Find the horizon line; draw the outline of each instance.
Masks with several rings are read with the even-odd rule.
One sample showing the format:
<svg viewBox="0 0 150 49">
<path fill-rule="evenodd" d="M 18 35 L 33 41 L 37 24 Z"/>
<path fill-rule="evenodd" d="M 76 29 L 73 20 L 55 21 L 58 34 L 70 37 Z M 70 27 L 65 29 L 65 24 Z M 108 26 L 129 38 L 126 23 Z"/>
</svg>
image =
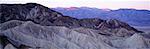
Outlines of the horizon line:
<svg viewBox="0 0 150 49">
<path fill-rule="evenodd" d="M 136 9 L 136 8 L 117 8 L 117 9 L 111 9 L 111 8 L 97 8 L 97 7 L 87 7 L 87 6 L 75 7 L 75 6 L 70 6 L 70 7 L 48 7 L 48 8 L 72 8 L 72 7 L 75 7 L 75 8 L 97 8 L 97 9 L 119 10 L 119 9 L 134 9 L 134 10 L 147 10 L 150 11 L 150 9 Z M 47 6 L 46 6 L 47 7 Z"/>
<path fill-rule="evenodd" d="M 145 9 L 133 8 L 114 8 L 116 9 L 110 8 L 101 8 L 95 7 L 83 6 L 66 6 L 68 7 L 59 6 L 53 7 L 44 5 L 40 3 L 36 3 L 37 4 L 39 4 L 46 7 L 51 8 L 68 8 L 75 7 L 79 8 L 86 7 L 91 8 L 104 9 L 114 10 L 125 9 L 129 9 L 142 10 L 146 10 L 150 11 L 150 9 Z M 0 3 L 1 4 L 28 4 L 26 3 Z M 36 2 L 27 2 L 30 3 L 34 3 Z"/>
</svg>

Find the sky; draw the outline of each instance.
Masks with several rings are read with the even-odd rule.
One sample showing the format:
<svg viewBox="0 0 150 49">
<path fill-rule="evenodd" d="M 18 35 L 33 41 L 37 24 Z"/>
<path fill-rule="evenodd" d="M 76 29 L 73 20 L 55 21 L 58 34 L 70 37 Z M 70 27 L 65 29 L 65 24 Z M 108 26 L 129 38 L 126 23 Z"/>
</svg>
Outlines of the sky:
<svg viewBox="0 0 150 49">
<path fill-rule="evenodd" d="M 150 0 L 0 0 L 0 4 L 5 3 L 11 4 L 16 3 L 23 3 L 21 4 L 28 3 L 32 3 L 30 2 L 34 3 L 38 3 L 41 4 L 50 8 L 61 7 L 93 7 L 103 9 L 113 9 L 128 8 L 139 9 L 143 9 L 150 10 Z"/>
</svg>

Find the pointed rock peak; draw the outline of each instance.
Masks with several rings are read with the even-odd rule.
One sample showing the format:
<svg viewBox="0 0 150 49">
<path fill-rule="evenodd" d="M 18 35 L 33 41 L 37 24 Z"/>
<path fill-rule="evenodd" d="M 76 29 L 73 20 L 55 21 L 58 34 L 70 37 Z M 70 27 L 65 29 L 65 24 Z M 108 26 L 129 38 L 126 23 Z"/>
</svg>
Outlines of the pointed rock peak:
<svg viewBox="0 0 150 49">
<path fill-rule="evenodd" d="M 106 20 L 106 23 L 113 27 L 119 27 L 123 25 L 123 24 L 127 24 L 125 23 L 124 23 L 116 19 L 108 19 L 110 20 Z"/>
<path fill-rule="evenodd" d="M 109 23 L 122 23 L 122 22 L 116 19 L 110 19 L 105 22 Z"/>
<path fill-rule="evenodd" d="M 144 36 L 139 35 L 141 34 L 136 33 L 130 38 L 140 38 Z"/>
</svg>

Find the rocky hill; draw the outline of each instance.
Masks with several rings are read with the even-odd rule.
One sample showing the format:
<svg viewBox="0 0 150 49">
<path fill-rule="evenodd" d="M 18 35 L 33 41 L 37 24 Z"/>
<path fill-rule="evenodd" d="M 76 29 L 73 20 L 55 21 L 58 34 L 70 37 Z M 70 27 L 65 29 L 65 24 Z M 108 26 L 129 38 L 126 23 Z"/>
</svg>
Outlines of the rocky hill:
<svg viewBox="0 0 150 49">
<path fill-rule="evenodd" d="M 60 13 L 42 5 L 35 3 L 29 3 L 25 4 L 0 4 L 0 45 L 0 49 L 30 49 L 28 48 L 35 49 L 130 49 L 146 49 L 150 48 L 150 41 L 149 34 L 137 30 L 126 23 L 115 19 L 105 20 L 97 18 L 91 18 L 79 19 L 68 16 L 65 16 Z"/>
</svg>

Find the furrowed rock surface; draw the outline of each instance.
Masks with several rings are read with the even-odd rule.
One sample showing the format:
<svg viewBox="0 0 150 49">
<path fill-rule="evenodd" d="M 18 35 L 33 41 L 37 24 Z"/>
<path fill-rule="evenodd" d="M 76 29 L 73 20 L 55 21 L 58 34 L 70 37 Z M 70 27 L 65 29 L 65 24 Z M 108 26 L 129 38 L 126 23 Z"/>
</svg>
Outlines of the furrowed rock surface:
<svg viewBox="0 0 150 49">
<path fill-rule="evenodd" d="M 141 49 L 142 47 L 142 49 L 146 48 L 145 49 L 150 47 L 150 39 L 148 38 L 143 37 L 143 36 L 139 34 L 141 33 L 137 33 L 131 36 L 127 37 L 122 37 L 112 36 L 105 34 L 101 31 L 100 30 L 96 30 L 85 28 L 78 28 L 70 29 L 64 26 L 42 26 L 34 23 L 30 21 L 28 21 L 24 23 L 15 27 L 11 28 L 12 29 L 3 30 L 0 34 L 7 37 L 8 41 L 10 41 L 10 43 L 12 43 L 15 47 L 19 47 L 20 49 L 20 46 L 24 45 L 30 48 L 34 48 L 49 49 L 116 49 L 123 48 L 121 49 L 132 48 L 137 48 Z M 119 45 L 118 44 L 118 43 L 123 43 Z M 139 45 L 141 46 L 138 46 Z"/>
<path fill-rule="evenodd" d="M 42 25 L 50 25 L 51 21 L 53 21 L 53 19 L 57 18 L 55 17 L 60 17 L 63 15 L 53 10 L 50 10 L 50 9 L 39 4 L 33 3 L 29 3 L 27 4 L 1 4 L 0 7 L 0 11 L 1 9 L 0 13 L 1 13 L 0 19 L 0 23 L 1 23 L 12 20 L 17 20 L 28 21 L 29 20 Z"/>
<path fill-rule="evenodd" d="M 105 20 L 94 18 L 79 19 L 70 17 L 69 16 L 65 16 L 60 13 L 50 9 L 46 7 L 39 4 L 33 3 L 28 3 L 26 4 L 0 4 L 0 45 L 0 49 L 6 49 L 10 47 L 12 47 L 10 49 L 53 49 L 149 49 L 150 47 L 150 38 L 148 33 L 144 33 L 135 29 L 129 25 L 125 23 L 115 19 Z"/>
</svg>

